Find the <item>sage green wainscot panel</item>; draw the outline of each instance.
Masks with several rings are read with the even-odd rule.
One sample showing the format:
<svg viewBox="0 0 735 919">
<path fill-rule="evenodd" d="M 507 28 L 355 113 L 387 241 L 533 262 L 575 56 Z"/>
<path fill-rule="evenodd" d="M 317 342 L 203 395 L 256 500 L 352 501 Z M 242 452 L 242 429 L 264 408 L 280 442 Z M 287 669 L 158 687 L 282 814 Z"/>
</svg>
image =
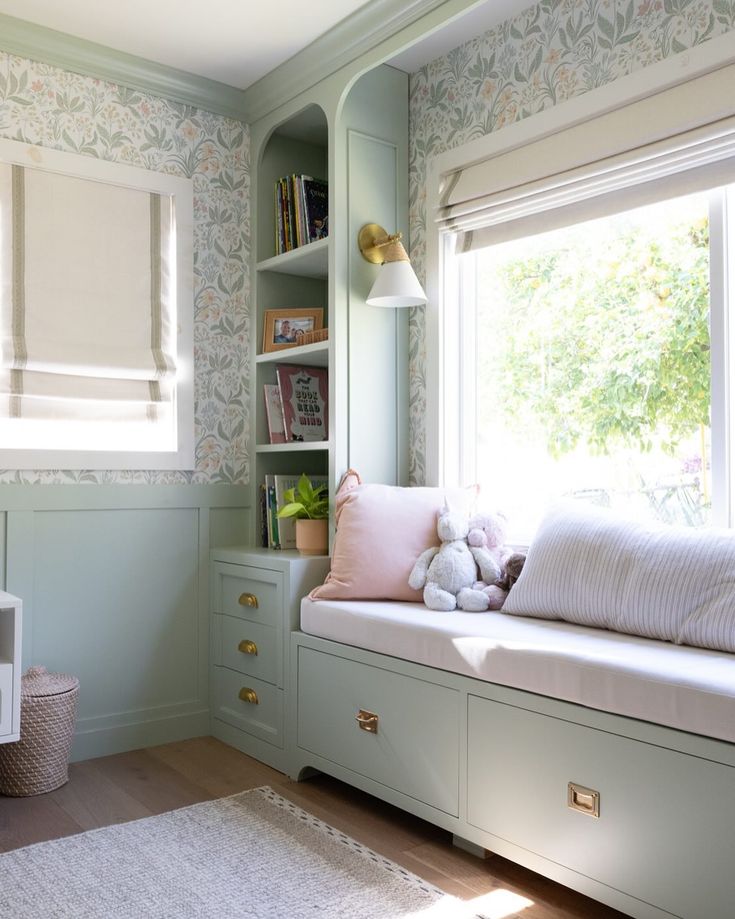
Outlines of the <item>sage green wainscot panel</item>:
<svg viewBox="0 0 735 919">
<path fill-rule="evenodd" d="M 80 759 L 209 733 L 209 553 L 213 531 L 219 540 L 240 540 L 249 527 L 248 486 L 13 486 L 0 487 L 0 502 L 7 520 L 5 552 L 8 588 L 24 601 L 23 662 L 75 674 L 82 680 L 73 758 Z"/>
<path fill-rule="evenodd" d="M 625 877 L 626 893 L 686 919 L 732 919 L 735 900 L 735 874 L 732 869 L 735 850 L 735 768 L 507 705 L 469 696 L 468 823 L 614 887 Z M 581 787 L 579 809 L 570 807 L 568 783 Z M 590 792 L 599 793 L 599 817 L 586 813 Z"/>
<path fill-rule="evenodd" d="M 450 814 L 458 815 L 460 692 L 301 647 L 298 653 L 298 746 Z M 363 729 L 357 718 L 362 711 L 376 715 L 375 733 Z"/>
</svg>

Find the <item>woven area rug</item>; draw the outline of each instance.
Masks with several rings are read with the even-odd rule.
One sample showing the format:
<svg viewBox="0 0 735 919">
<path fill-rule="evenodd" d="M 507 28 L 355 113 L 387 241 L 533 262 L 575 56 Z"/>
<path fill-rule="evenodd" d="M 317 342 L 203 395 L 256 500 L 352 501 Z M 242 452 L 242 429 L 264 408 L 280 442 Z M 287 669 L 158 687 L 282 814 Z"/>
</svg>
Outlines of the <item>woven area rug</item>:
<svg viewBox="0 0 735 919">
<path fill-rule="evenodd" d="M 264 787 L 156 816 L 38 844 L 0 855 L 0 916 L 24 919 L 185 919 L 241 917 L 264 919 L 463 919 L 477 915 L 468 907 Z"/>
</svg>

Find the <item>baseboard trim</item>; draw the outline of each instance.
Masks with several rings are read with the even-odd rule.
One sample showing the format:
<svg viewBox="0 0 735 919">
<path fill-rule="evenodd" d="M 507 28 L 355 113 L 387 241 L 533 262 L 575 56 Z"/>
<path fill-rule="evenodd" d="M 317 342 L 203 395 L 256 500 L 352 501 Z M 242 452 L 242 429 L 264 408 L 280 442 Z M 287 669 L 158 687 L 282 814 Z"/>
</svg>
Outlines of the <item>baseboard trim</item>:
<svg viewBox="0 0 735 919">
<path fill-rule="evenodd" d="M 261 740 L 214 717 L 211 722 L 211 735 L 232 747 L 285 774 L 288 772 L 287 757 L 285 750 Z"/>
<path fill-rule="evenodd" d="M 74 762 L 192 738 L 210 734 L 210 714 L 208 709 L 204 708 L 197 711 L 175 716 L 164 717 L 90 730 L 80 730 L 75 735 L 72 748 L 71 761 Z"/>
</svg>

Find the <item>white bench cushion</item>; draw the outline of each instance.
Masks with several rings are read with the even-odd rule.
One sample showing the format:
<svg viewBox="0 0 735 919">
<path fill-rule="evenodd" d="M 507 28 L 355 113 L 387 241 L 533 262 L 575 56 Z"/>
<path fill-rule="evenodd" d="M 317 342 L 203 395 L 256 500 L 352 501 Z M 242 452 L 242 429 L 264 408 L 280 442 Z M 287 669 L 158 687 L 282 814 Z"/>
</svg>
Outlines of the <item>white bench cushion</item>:
<svg viewBox="0 0 735 919">
<path fill-rule="evenodd" d="M 312 601 L 304 598 L 301 607 L 301 629 L 309 634 L 468 676 L 703 735 L 735 742 L 735 655 L 558 622 L 487 613 L 436 612 L 416 603 L 360 601 Z"/>
</svg>

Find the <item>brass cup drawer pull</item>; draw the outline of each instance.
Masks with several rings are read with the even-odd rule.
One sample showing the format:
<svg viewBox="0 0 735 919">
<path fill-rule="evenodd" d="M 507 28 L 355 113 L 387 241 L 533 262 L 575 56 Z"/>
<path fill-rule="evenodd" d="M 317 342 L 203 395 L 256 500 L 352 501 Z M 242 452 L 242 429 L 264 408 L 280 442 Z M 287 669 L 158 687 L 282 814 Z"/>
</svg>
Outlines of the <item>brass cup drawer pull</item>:
<svg viewBox="0 0 735 919">
<path fill-rule="evenodd" d="M 241 594 L 238 600 L 239 605 L 257 609 L 259 605 L 257 597 L 254 594 L 245 592 Z"/>
<path fill-rule="evenodd" d="M 244 687 L 240 689 L 238 696 L 240 700 L 246 702 L 257 705 L 259 701 L 258 695 L 254 689 L 248 687 Z"/>
<path fill-rule="evenodd" d="M 378 727 L 379 717 L 377 714 L 364 710 L 359 710 L 355 718 L 359 725 L 360 729 L 374 734 L 378 734 Z"/>
<path fill-rule="evenodd" d="M 255 642 L 248 640 L 240 640 L 238 647 L 238 651 L 243 652 L 241 653 L 257 656 L 258 654 L 258 648 Z"/>
<path fill-rule="evenodd" d="M 567 801 L 568 807 L 579 812 L 592 817 L 599 818 L 600 814 L 600 793 L 592 789 L 577 785 L 571 782 L 568 785 Z"/>
</svg>

